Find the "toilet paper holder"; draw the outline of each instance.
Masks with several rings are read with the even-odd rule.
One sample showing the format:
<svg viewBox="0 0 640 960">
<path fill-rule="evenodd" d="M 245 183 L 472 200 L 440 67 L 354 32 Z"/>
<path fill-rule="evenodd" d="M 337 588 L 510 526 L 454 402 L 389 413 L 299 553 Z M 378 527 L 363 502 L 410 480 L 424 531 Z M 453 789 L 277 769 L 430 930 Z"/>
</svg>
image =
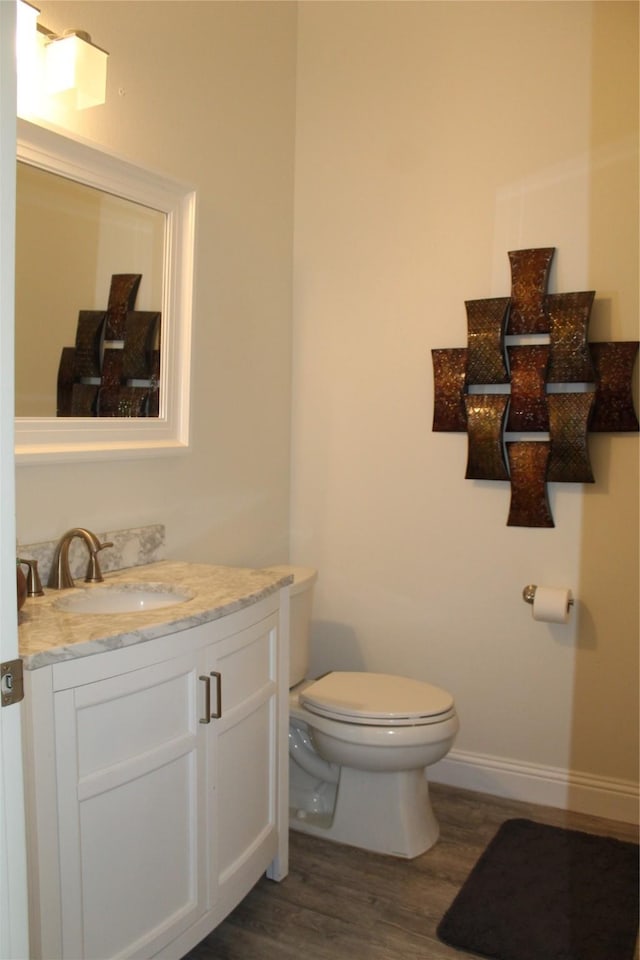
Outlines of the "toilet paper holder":
<svg viewBox="0 0 640 960">
<path fill-rule="evenodd" d="M 529 584 L 523 588 L 522 595 L 524 601 L 529 604 L 533 604 L 537 588 L 537 585 Z M 571 607 L 574 603 L 574 599 L 570 596 L 567 601 L 568 605 Z"/>
</svg>

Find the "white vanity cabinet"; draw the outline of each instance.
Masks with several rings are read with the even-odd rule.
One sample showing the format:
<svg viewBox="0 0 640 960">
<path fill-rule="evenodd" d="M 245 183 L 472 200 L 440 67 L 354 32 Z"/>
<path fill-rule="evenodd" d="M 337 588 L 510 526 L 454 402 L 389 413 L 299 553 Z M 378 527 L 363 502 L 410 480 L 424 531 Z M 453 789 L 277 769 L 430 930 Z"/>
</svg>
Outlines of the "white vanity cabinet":
<svg viewBox="0 0 640 960">
<path fill-rule="evenodd" d="M 30 872 L 31 958 L 101 960 L 108 958 L 181 957 L 227 915 L 266 870 L 276 880 L 287 872 L 286 720 L 287 698 L 278 694 L 284 674 L 280 644 L 280 592 L 273 595 L 226 617 L 143 643 L 26 672 Z"/>
</svg>

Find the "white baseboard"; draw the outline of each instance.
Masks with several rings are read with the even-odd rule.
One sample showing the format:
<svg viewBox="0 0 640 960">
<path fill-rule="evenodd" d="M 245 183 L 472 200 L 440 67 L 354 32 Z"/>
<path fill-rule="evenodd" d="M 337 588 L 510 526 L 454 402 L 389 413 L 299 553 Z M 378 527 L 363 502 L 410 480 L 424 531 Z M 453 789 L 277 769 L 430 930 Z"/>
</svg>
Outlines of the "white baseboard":
<svg viewBox="0 0 640 960">
<path fill-rule="evenodd" d="M 428 768 L 427 774 L 429 781 L 490 794 L 496 796 L 576 811 L 623 822 L 638 823 L 639 801 L 638 785 L 630 781 L 610 779 L 569 770 L 518 762 L 498 757 L 452 750 L 445 759 Z"/>
</svg>

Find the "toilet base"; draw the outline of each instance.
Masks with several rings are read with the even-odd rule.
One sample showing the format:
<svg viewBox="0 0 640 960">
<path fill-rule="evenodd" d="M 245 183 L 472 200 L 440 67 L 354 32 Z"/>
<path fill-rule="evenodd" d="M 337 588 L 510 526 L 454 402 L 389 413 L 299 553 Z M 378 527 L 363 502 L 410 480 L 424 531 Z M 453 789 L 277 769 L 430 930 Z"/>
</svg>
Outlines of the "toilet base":
<svg viewBox="0 0 640 960">
<path fill-rule="evenodd" d="M 395 772 L 369 772 L 342 766 L 333 821 L 325 813 L 321 814 L 292 807 L 290 811 L 290 827 L 298 831 L 379 853 L 412 859 L 428 850 L 438 839 L 439 827 L 430 803 L 428 786 L 424 769 Z"/>
</svg>

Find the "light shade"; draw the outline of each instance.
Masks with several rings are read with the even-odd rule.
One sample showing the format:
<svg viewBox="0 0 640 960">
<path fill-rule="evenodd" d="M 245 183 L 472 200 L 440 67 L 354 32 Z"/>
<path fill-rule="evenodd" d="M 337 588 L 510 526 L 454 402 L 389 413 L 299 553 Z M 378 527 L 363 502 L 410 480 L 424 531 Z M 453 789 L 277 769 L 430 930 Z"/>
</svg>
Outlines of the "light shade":
<svg viewBox="0 0 640 960">
<path fill-rule="evenodd" d="M 77 109 L 83 109 L 105 103 L 107 61 L 108 53 L 92 43 L 89 37 L 80 33 L 73 33 L 50 41 L 45 48 L 45 83 L 48 95 L 63 99 L 65 106 Z"/>
<path fill-rule="evenodd" d="M 24 0 L 17 7 L 17 21 L 16 25 L 17 35 L 17 53 L 18 59 L 32 57 L 36 40 L 37 24 L 37 19 L 40 13 L 39 9 Z"/>
<path fill-rule="evenodd" d="M 45 41 L 44 37 L 37 29 L 37 21 L 40 11 L 34 6 L 22 0 L 17 6 L 16 41 L 16 50 L 18 70 L 17 78 L 18 114 L 23 115 L 38 113 L 42 95 L 44 45 Z"/>
</svg>

